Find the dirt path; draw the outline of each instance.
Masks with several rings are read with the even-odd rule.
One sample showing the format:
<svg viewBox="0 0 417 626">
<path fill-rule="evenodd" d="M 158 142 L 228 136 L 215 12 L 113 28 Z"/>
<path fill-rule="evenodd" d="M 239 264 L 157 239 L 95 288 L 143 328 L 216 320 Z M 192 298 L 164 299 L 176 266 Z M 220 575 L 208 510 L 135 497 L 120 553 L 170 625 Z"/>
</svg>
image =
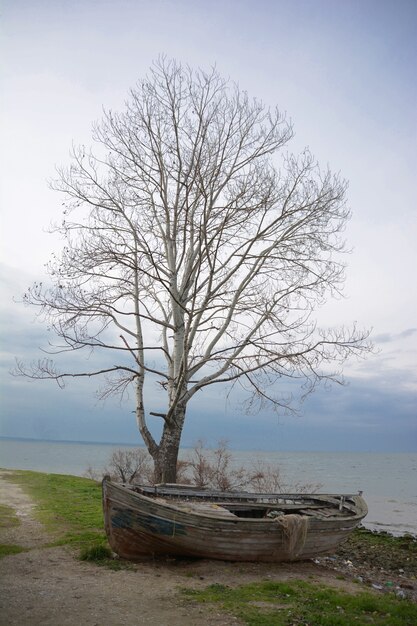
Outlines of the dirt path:
<svg viewBox="0 0 417 626">
<path fill-rule="evenodd" d="M 305 579 L 357 591 L 358 584 L 338 578 L 338 574 L 311 562 L 287 564 L 262 564 L 250 563 L 236 564 L 203 560 L 199 561 L 178 561 L 141 563 L 133 570 L 112 571 L 96 565 L 78 561 L 68 549 L 60 547 L 48 548 L 47 544 L 50 539 L 41 524 L 33 518 L 34 503 L 18 486 L 7 480 L 7 470 L 0 473 L 0 503 L 12 506 L 16 511 L 21 523 L 11 529 L 0 529 L 0 543 L 11 543 L 26 547 L 28 551 L 0 559 L 0 626 L 71 626 L 75 625 L 86 626 L 235 626 L 241 624 L 236 618 L 218 613 L 210 608 L 184 600 L 180 593 L 181 588 L 199 588 L 215 583 L 234 585 L 266 579 L 276 580 Z"/>
<path fill-rule="evenodd" d="M 14 507 L 21 525 L 0 531 L 0 542 L 17 544 L 29 548 L 29 551 L 3 558 L 0 562 L 1 597 L 0 602 L 0 625 L 23 625 L 62 626 L 78 624 L 83 626 L 144 625 L 196 626 L 237 624 L 237 621 L 224 616 L 203 613 L 200 607 L 187 605 L 179 596 L 178 588 L 191 585 L 183 570 L 175 571 L 175 565 L 151 564 L 139 565 L 136 571 L 113 571 L 76 560 L 68 549 L 59 547 L 50 548 L 45 547 L 50 539 L 39 522 L 33 519 L 33 503 L 19 486 L 7 481 L 7 473 L 0 474 L 0 503 Z"/>
</svg>

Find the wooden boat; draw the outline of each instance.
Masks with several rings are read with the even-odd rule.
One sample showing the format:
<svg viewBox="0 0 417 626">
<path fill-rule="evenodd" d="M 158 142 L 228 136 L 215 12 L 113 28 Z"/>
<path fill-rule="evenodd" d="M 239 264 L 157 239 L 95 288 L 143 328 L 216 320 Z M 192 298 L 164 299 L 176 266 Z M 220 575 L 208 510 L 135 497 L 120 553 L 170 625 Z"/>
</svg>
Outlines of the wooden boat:
<svg viewBox="0 0 417 626">
<path fill-rule="evenodd" d="M 271 494 L 222 492 L 170 485 L 152 486 L 117 484 L 106 477 L 103 481 L 103 505 L 106 531 L 111 548 L 121 557 L 131 560 L 140 560 L 159 556 L 190 557 L 237 561 L 259 561 L 270 562 L 304 560 L 335 551 L 367 514 L 367 506 L 361 495 L 299 494 Z"/>
</svg>

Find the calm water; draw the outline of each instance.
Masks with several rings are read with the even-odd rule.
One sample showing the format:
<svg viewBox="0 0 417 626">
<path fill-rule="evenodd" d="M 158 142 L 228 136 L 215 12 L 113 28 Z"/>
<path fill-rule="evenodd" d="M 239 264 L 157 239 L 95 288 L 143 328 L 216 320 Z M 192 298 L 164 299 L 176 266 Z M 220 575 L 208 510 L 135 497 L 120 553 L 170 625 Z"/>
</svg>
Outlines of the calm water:
<svg viewBox="0 0 417 626">
<path fill-rule="evenodd" d="M 377 453 L 279 452 L 233 451 L 232 455 L 236 465 L 250 466 L 258 461 L 279 467 L 282 480 L 290 489 L 293 484 L 320 484 L 321 492 L 352 493 L 362 490 L 369 507 L 369 513 L 365 521 L 367 527 L 399 534 L 410 532 L 417 535 L 417 453 L 392 454 L 388 453 Z M 53 473 L 83 475 L 89 466 L 101 473 L 113 451 L 126 446 L 110 444 L 86 444 L 80 443 L 29 441 L 0 439 L 0 467 L 12 469 L 28 469 Z M 188 453 L 185 449 L 181 454 L 186 457 Z"/>
</svg>

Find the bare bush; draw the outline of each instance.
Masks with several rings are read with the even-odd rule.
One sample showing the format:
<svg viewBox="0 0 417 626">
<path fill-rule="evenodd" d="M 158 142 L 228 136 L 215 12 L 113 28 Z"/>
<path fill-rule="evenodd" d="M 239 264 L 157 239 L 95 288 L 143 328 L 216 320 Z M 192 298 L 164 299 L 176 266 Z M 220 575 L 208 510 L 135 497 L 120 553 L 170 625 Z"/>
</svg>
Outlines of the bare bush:
<svg viewBox="0 0 417 626">
<path fill-rule="evenodd" d="M 280 469 L 277 465 L 267 464 L 259 460 L 257 460 L 251 467 L 249 479 L 250 486 L 255 492 L 262 493 L 278 493 L 284 491 L 284 486 L 282 482 Z"/>
<path fill-rule="evenodd" d="M 94 481 L 98 482 L 102 480 L 102 476 L 100 472 L 99 472 L 90 465 L 89 465 L 85 471 L 83 475 L 84 477 Z"/>
<path fill-rule="evenodd" d="M 187 461 L 188 465 L 183 468 L 185 476 L 181 482 L 187 482 L 203 488 L 210 488 L 222 491 L 231 491 L 241 489 L 245 489 L 252 492 L 265 493 L 313 493 L 319 490 L 321 486 L 319 483 L 285 483 L 279 465 L 265 463 L 259 459 L 254 462 L 251 467 L 238 466 L 228 448 L 227 442 L 223 440 L 219 441 L 215 450 L 207 450 L 200 439 L 194 447 L 192 452 Z"/>
<path fill-rule="evenodd" d="M 192 485 L 192 479 L 190 475 L 190 460 L 180 459 L 177 462 L 177 484 L 185 484 Z"/>
<path fill-rule="evenodd" d="M 323 487 L 322 483 L 314 483 L 316 482 L 308 483 L 304 483 L 298 482 L 294 483 L 285 489 L 287 492 L 304 494 L 311 493 L 315 493 Z"/>
<path fill-rule="evenodd" d="M 178 460 L 177 467 L 177 483 L 182 484 L 187 484 L 202 488 L 230 491 L 245 489 L 252 492 L 263 493 L 315 493 L 322 486 L 318 483 L 285 483 L 278 465 L 265 463 L 258 459 L 250 467 L 238 466 L 235 461 L 226 441 L 222 440 L 218 442 L 217 446 L 214 450 L 206 448 L 202 440 L 198 440 L 187 458 Z M 113 453 L 102 475 L 109 475 L 114 482 L 131 483 L 135 482 L 152 485 L 157 482 L 149 454 L 143 449 L 119 449 Z M 89 478 L 97 481 L 101 479 L 100 473 L 89 466 L 84 475 Z"/>
<path fill-rule="evenodd" d="M 147 484 L 152 482 L 153 472 L 151 466 L 150 458 L 146 450 L 140 448 L 132 450 L 119 449 L 113 452 L 108 465 L 105 469 L 104 473 L 110 475 L 111 478 L 117 482 L 129 483 L 136 482 L 141 482 Z"/>
<path fill-rule="evenodd" d="M 217 448 L 212 451 L 206 450 L 203 443 L 200 439 L 194 447 L 193 451 L 189 459 L 189 471 L 191 475 L 191 482 L 197 486 L 202 487 L 207 487 L 224 491 L 232 490 L 246 486 L 248 477 L 247 472 L 243 467 L 237 468 L 233 468 L 233 463 L 232 456 L 227 447 L 227 442 L 223 441 L 219 441 Z"/>
<path fill-rule="evenodd" d="M 319 483 L 302 483 L 298 481 L 294 483 L 286 483 L 278 465 L 270 464 L 258 460 L 252 465 L 248 482 L 251 490 L 260 493 L 315 493 L 323 486 Z"/>
</svg>

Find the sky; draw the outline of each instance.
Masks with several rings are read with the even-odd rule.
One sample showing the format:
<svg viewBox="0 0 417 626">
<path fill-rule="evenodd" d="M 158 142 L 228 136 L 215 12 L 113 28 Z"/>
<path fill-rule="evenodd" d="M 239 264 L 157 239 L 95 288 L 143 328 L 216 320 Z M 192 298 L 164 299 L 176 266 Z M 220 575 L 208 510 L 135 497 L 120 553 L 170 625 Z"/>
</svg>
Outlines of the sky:
<svg viewBox="0 0 417 626">
<path fill-rule="evenodd" d="M 45 277 L 45 263 L 63 242 L 47 232 L 50 223 L 60 218 L 62 198 L 47 187 L 57 165 L 68 163 L 71 143 L 90 145 L 92 123 L 101 118 L 103 107 L 121 111 L 129 90 L 146 72 L 160 53 L 192 66 L 207 69 L 214 66 L 251 95 L 286 112 L 293 122 L 296 134 L 289 147 L 295 153 L 308 146 L 323 167 L 329 166 L 349 181 L 348 201 L 353 215 L 345 233 L 351 253 L 347 258 L 347 276 L 344 299 L 329 302 L 320 312 L 320 319 L 329 326 L 353 323 L 371 330 L 376 352 L 363 361 L 350 363 L 344 368 L 347 385 L 318 390 L 308 398 L 298 416 L 279 416 L 267 411 L 252 416 L 243 414 L 239 396 L 214 387 L 190 404 L 182 443 L 192 445 L 200 437 L 210 445 L 226 438 L 234 449 L 385 451 L 417 451 L 417 319 L 416 120 L 417 2 L 405 0 L 145 0 L 2 0 L 0 7 L 1 49 L 0 102 L 1 136 L 0 239 L 1 319 L 0 360 L 0 436 L 44 439 L 136 443 L 140 441 L 135 422 L 133 400 L 98 402 L 93 382 L 74 381 L 61 391 L 52 381 L 31 381 L 10 376 L 16 357 L 28 360 L 42 356 L 39 348 L 48 342 L 44 326 L 19 301 L 28 285 Z"/>
</svg>

